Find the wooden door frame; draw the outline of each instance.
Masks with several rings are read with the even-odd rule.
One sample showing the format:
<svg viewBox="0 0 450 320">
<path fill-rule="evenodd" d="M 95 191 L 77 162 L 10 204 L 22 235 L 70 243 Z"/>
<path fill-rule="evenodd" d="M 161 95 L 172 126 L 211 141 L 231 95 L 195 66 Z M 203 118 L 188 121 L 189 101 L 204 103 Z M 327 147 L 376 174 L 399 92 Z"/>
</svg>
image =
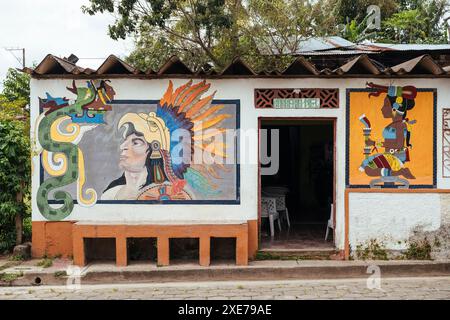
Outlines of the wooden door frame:
<svg viewBox="0 0 450 320">
<path fill-rule="evenodd" d="M 337 117 L 287 117 L 259 116 L 258 119 L 258 198 L 258 249 L 260 249 L 261 239 L 260 235 L 261 233 L 261 166 L 260 151 L 261 137 L 260 133 L 262 121 L 281 121 L 285 120 L 290 121 L 317 121 L 332 122 L 333 126 L 333 193 L 333 203 L 336 204 L 337 179 L 336 165 L 337 135 Z M 333 241 L 335 240 L 336 232 L 336 205 L 334 205 L 333 208 Z M 332 246 L 336 247 L 336 245 L 334 241 Z"/>
</svg>

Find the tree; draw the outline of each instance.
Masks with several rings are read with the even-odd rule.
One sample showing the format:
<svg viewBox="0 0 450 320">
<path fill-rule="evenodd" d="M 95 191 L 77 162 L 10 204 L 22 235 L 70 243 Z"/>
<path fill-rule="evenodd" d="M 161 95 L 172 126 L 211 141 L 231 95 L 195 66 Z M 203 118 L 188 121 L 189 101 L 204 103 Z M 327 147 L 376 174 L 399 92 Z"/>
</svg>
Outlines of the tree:
<svg viewBox="0 0 450 320">
<path fill-rule="evenodd" d="M 13 68 L 9 68 L 5 79 L 3 83 L 3 90 L 2 94 L 7 100 L 12 101 L 21 101 L 24 105 L 29 104 L 30 90 L 29 86 L 30 76 L 17 70 Z"/>
<path fill-rule="evenodd" d="M 242 41 L 247 41 L 246 58 L 258 69 L 281 69 L 287 65 L 292 59 L 291 55 L 299 51 L 302 42 L 322 32 L 328 22 L 321 13 L 323 8 L 320 2 L 314 1 L 300 1 L 274 0 L 270 1 L 262 0 L 250 0 L 246 2 L 245 11 L 247 15 L 246 24 L 242 29 L 243 36 L 239 35 Z"/>
<path fill-rule="evenodd" d="M 255 0 L 159 0 L 155 1 L 137 0 L 90 0 L 90 5 L 82 8 L 84 12 L 93 15 L 99 13 L 108 12 L 116 15 L 116 20 L 109 28 L 109 35 L 114 39 L 130 36 L 135 37 L 136 48 L 126 60 L 130 63 L 143 69 L 150 67 L 157 70 L 170 55 L 176 54 L 195 71 L 211 62 L 215 68 L 221 69 L 237 56 L 242 56 L 257 68 L 261 66 L 278 67 L 287 63 L 288 59 L 284 54 L 296 51 L 300 40 L 308 38 L 318 30 L 322 30 L 325 15 L 319 14 L 322 3 L 312 0 L 275 0 L 271 1 Z M 276 52 L 275 56 L 269 53 L 272 51 Z"/>
<path fill-rule="evenodd" d="M 390 19 L 383 23 L 384 27 L 386 27 L 384 34 L 387 40 L 393 40 L 396 42 L 403 43 L 407 42 L 409 43 L 416 42 L 420 39 L 426 39 L 426 27 L 425 22 L 420 15 L 420 12 L 416 9 L 414 10 L 407 10 L 394 14 Z"/>
<path fill-rule="evenodd" d="M 401 11 L 392 15 L 392 17 L 385 21 L 382 26 L 383 32 L 380 33 L 380 39 L 387 42 L 402 43 L 446 43 L 447 27 L 447 22 L 450 17 L 446 17 L 450 8 L 449 3 L 445 0 L 428 0 L 424 1 L 411 0 L 407 1 L 401 1 Z"/>
<path fill-rule="evenodd" d="M 22 73 L 13 68 L 9 68 L 5 79 L 3 83 L 4 88 L 0 95 L 0 120 L 6 121 L 21 120 L 25 123 L 23 135 L 29 136 L 29 131 L 30 127 L 29 120 L 29 107 L 28 109 L 30 98 L 30 77 L 28 74 Z"/>
<path fill-rule="evenodd" d="M 29 219 L 30 215 L 30 205 L 29 201 L 30 191 L 30 163 L 29 114 L 26 108 L 29 101 L 29 76 L 21 74 L 16 69 L 9 69 L 7 76 L 4 82 L 4 87 L 3 91 L 0 95 L 0 190 L 3 190 L 0 194 L 0 250 L 10 249 L 13 245 L 22 243 L 24 231 L 23 226 L 24 219 Z"/>
<path fill-rule="evenodd" d="M 9 249 L 14 243 L 12 240 L 15 233 L 15 244 L 21 244 L 23 233 L 23 219 L 29 215 L 29 209 L 24 202 L 26 197 L 29 196 L 30 178 L 30 143 L 28 135 L 24 135 L 26 125 L 23 121 L 17 120 L 10 120 L 0 119 L 0 188 L 2 191 L 0 194 L 0 250 Z"/>
<path fill-rule="evenodd" d="M 449 5 L 447 0 L 334 0 L 329 0 L 330 5 L 335 8 L 332 11 L 337 20 L 337 23 L 346 26 L 341 28 L 340 35 L 351 41 L 360 41 L 364 39 L 372 39 L 379 42 L 400 43 L 446 43 L 446 23 L 448 20 Z M 366 8 L 371 5 L 378 5 L 381 10 L 382 25 L 381 30 L 375 32 L 369 33 L 365 30 L 365 26 Z"/>
<path fill-rule="evenodd" d="M 134 41 L 135 47 L 133 51 L 124 59 L 129 63 L 139 69 L 146 70 L 150 68 L 153 70 L 157 70 L 170 57 L 174 55 L 180 56 L 184 60 L 189 60 L 185 55 L 189 54 L 189 52 L 180 52 L 172 42 L 162 34 L 156 36 L 149 36 L 144 33 L 142 35 L 136 36 Z M 195 64 L 201 64 L 198 62 L 194 63 Z"/>
<path fill-rule="evenodd" d="M 196 54 L 201 53 L 201 56 L 197 56 L 197 63 L 203 62 L 206 58 L 219 66 L 223 65 L 219 55 L 213 51 L 216 43 L 225 37 L 232 37 L 231 46 L 227 49 L 233 53 L 237 53 L 236 38 L 233 31 L 236 27 L 237 17 L 240 7 L 240 1 L 208 0 L 187 1 L 161 0 L 148 1 L 142 0 L 90 0 L 90 5 L 82 7 L 82 11 L 91 15 L 106 12 L 116 14 L 117 18 L 114 24 L 109 26 L 109 36 L 114 39 L 124 38 L 130 35 L 139 35 L 145 33 L 155 37 L 155 41 L 160 44 L 164 44 L 165 39 L 169 40 L 172 46 L 179 50 Z"/>
<path fill-rule="evenodd" d="M 109 35 L 114 39 L 133 36 L 135 40 L 135 49 L 126 59 L 129 63 L 144 70 L 150 67 L 156 71 L 172 55 L 177 55 L 194 71 L 212 63 L 213 68 L 222 69 L 236 56 L 241 56 L 256 69 L 284 69 L 292 60 L 291 54 L 297 52 L 303 41 L 311 37 L 316 37 L 340 35 L 353 42 L 360 42 L 366 39 L 388 42 L 444 42 L 446 33 L 445 26 L 448 7 L 446 0 L 270 0 L 118 0 L 90 0 L 89 5 L 82 7 L 84 12 L 91 15 L 108 12 L 116 16 L 115 22 L 109 26 Z M 367 30 L 367 8 L 371 5 L 376 5 L 380 7 L 383 22 L 381 30 Z"/>
<path fill-rule="evenodd" d="M 331 12 L 335 18 L 337 23 L 345 25 L 351 23 L 354 19 L 356 25 L 361 24 L 365 18 L 367 14 L 367 8 L 372 5 L 376 5 L 380 7 L 383 19 L 385 19 L 389 17 L 393 14 L 398 11 L 399 4 L 397 0 L 328 0 L 329 6 L 333 8 Z"/>
</svg>

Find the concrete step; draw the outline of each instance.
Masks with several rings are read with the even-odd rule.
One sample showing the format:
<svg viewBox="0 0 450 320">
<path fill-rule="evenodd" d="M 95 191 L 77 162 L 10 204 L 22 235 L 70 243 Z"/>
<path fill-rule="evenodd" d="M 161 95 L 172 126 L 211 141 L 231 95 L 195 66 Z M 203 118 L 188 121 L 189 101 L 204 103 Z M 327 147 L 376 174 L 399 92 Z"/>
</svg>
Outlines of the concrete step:
<svg viewBox="0 0 450 320">
<path fill-rule="evenodd" d="M 338 252 L 332 248 L 320 249 L 315 248 L 295 249 L 276 249 L 269 248 L 265 249 L 262 249 L 257 252 L 256 259 L 259 260 L 331 260 L 331 256 L 338 254 Z"/>
<path fill-rule="evenodd" d="M 165 267 L 158 267 L 152 263 L 137 263 L 124 267 L 117 267 L 112 262 L 107 264 L 92 264 L 81 269 L 80 284 L 92 284 L 173 282 L 224 281 L 264 280 L 321 279 L 367 278 L 373 274 L 374 270 L 378 270 L 381 278 L 392 277 L 450 276 L 450 261 L 338 261 L 316 260 L 267 260 L 265 261 L 252 261 L 248 267 L 237 266 L 231 263 L 224 263 L 214 264 L 209 267 L 201 267 L 196 262 L 177 264 Z M 0 281 L 0 285 L 5 286 L 54 285 L 63 285 L 76 283 L 76 279 L 68 277 L 65 273 L 72 268 L 69 263 L 65 267 L 60 263 L 58 267 L 53 266 L 48 268 L 18 266 L 2 270 L 4 274 L 18 274 L 17 278 L 7 281 Z"/>
</svg>

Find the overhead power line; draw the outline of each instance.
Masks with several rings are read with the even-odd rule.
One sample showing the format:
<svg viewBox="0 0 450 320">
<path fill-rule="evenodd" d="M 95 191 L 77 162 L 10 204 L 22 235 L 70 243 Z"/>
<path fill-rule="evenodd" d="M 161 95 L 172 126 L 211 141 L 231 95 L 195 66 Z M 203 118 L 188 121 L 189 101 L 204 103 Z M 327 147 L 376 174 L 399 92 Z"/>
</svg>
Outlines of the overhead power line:
<svg viewBox="0 0 450 320">
<path fill-rule="evenodd" d="M 11 53 L 17 61 L 21 64 L 22 64 L 22 67 L 25 68 L 25 48 L 8 47 L 4 47 L 5 50 Z M 16 51 L 22 51 L 22 56 L 21 58 L 19 57 L 14 53 Z"/>
</svg>

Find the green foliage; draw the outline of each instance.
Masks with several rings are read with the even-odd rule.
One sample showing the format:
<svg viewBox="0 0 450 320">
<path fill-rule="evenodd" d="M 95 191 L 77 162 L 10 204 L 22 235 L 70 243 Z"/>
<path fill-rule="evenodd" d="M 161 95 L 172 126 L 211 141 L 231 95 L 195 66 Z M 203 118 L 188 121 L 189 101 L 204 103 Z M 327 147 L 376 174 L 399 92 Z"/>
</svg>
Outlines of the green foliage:
<svg viewBox="0 0 450 320">
<path fill-rule="evenodd" d="M 397 13 L 383 23 L 382 27 L 383 31 L 380 35 L 381 39 L 387 42 L 404 43 L 446 43 L 447 38 L 446 15 L 449 11 L 449 3 L 445 0 L 428 0 L 418 2 L 416 1 L 404 2 L 403 7 L 405 9 Z"/>
<path fill-rule="evenodd" d="M 145 37 L 147 36 L 136 37 L 135 42 L 135 49 L 131 53 L 126 59 L 127 62 L 142 70 L 146 70 L 150 67 L 152 70 L 156 70 L 171 56 L 177 54 L 175 49 L 168 38 L 163 35 L 159 35 L 158 37 Z M 182 57 L 184 61 L 187 57 Z"/>
<path fill-rule="evenodd" d="M 292 261 L 293 260 L 297 261 L 302 260 L 328 260 L 331 258 L 327 255 L 315 254 L 313 252 L 304 254 L 298 254 L 294 253 L 290 254 L 283 254 L 267 252 L 262 251 L 258 251 L 255 256 L 255 260 L 259 261 L 270 260 L 288 260 Z"/>
<path fill-rule="evenodd" d="M 0 273 L 0 281 L 7 282 L 11 282 L 23 276 L 23 272 L 18 272 L 20 273 Z"/>
<path fill-rule="evenodd" d="M 24 236 L 23 242 L 30 242 L 32 239 L 32 228 L 31 209 L 30 197 L 27 197 L 25 204 L 26 211 L 26 215 L 23 219 L 23 238 Z"/>
<path fill-rule="evenodd" d="M 360 41 L 366 39 L 371 39 L 378 42 L 399 43 L 446 43 L 447 30 L 446 25 L 450 8 L 448 0 L 380 0 L 376 1 L 368 0 L 328 0 L 334 8 L 333 12 L 337 23 L 345 25 L 345 28 L 341 29 L 339 34 L 350 41 Z M 381 30 L 375 32 L 371 31 L 365 30 L 366 24 L 365 20 L 367 7 L 372 4 L 380 6 L 382 23 Z"/>
<path fill-rule="evenodd" d="M 13 102 L 9 102 L 11 108 L 7 107 L 8 112 L 4 113 L 0 109 L 0 188 L 2 191 L 0 194 L 0 253 L 10 249 L 16 244 L 15 215 L 21 215 L 25 218 L 30 218 L 30 213 L 29 193 L 31 175 L 30 160 L 30 140 L 28 136 L 29 125 L 28 121 L 19 120 L 15 120 L 15 114 L 20 114 L 20 107 Z M 30 227 L 28 223 L 27 234 L 27 239 L 31 238 L 30 233 Z M 19 193 L 23 196 L 18 198 Z"/>
<path fill-rule="evenodd" d="M 30 220 L 30 185 L 31 173 L 30 160 L 29 115 L 25 108 L 29 99 L 29 78 L 20 74 L 15 69 L 10 69 L 4 84 L 4 90 L 0 96 L 0 190 L 3 190 L 0 194 L 0 252 L 11 249 L 16 243 L 16 234 L 15 217 L 19 215 L 26 219 Z M 29 221 L 26 230 L 26 238 L 31 239 L 31 226 Z"/>
<path fill-rule="evenodd" d="M 29 137 L 23 133 L 26 125 L 23 121 L 16 121 L 0 120 L 0 186 L 3 192 L 0 195 L 0 208 L 3 215 L 10 213 L 14 215 L 14 210 L 10 211 L 4 205 L 10 202 L 16 202 L 16 195 L 20 192 L 27 192 L 26 188 L 30 185 L 30 158 Z"/>
<path fill-rule="evenodd" d="M 0 94 L 0 120 L 12 120 L 23 119 L 28 117 L 28 113 L 25 109 L 26 103 L 26 101 L 22 99 L 11 101 L 8 100 L 4 95 Z"/>
<path fill-rule="evenodd" d="M 388 256 L 387 251 L 384 244 L 379 242 L 375 239 L 371 239 L 368 243 L 364 244 L 358 244 L 356 247 L 356 257 L 361 260 L 388 260 Z"/>
<path fill-rule="evenodd" d="M 54 277 L 56 278 L 65 277 L 67 276 L 67 272 L 63 270 L 58 271 L 54 272 Z"/>
<path fill-rule="evenodd" d="M 21 120 L 25 124 L 23 127 L 23 134 L 28 136 L 30 128 L 29 123 L 29 111 L 27 107 L 29 103 L 29 96 L 30 92 L 29 85 L 30 78 L 28 74 L 23 74 L 14 69 L 10 68 L 3 83 L 4 87 L 3 91 L 0 94 L 0 121 L 8 121 Z"/>
<path fill-rule="evenodd" d="M 409 243 L 407 249 L 404 254 L 405 258 L 411 260 L 431 260 L 431 255 L 432 247 L 430 243 L 426 237 L 424 239 L 416 241 L 410 242 Z"/>
<path fill-rule="evenodd" d="M 52 266 L 53 264 L 53 259 L 49 258 L 45 258 L 43 259 L 36 264 L 36 266 L 39 266 L 44 268 L 48 268 Z"/>
<path fill-rule="evenodd" d="M 114 39 L 134 37 L 136 47 L 126 60 L 131 64 L 143 70 L 150 68 L 157 71 L 171 55 L 178 55 L 194 72 L 204 67 L 222 69 L 236 56 L 241 56 L 256 70 L 283 70 L 293 59 L 288 55 L 297 51 L 302 40 L 312 37 L 339 35 L 353 42 L 360 42 L 367 39 L 378 41 L 398 43 L 416 42 L 441 43 L 445 42 L 447 33 L 445 26 L 449 7 L 446 0 L 331 0 L 318 1 L 276 0 L 271 1 L 261 0 L 199 0 L 195 1 L 177 0 L 90 0 L 89 4 L 82 7 L 83 12 L 92 15 L 100 13 L 112 13 L 117 17 L 114 23 L 109 26 L 109 35 Z M 367 30 L 367 8 L 371 5 L 378 5 L 381 11 L 382 29 L 376 30 Z"/>
<path fill-rule="evenodd" d="M 10 257 L 11 262 L 12 261 L 24 261 L 25 259 L 25 257 L 21 254 L 17 254 Z"/>
<path fill-rule="evenodd" d="M 258 251 L 255 256 L 255 259 L 258 260 L 262 261 L 265 260 L 281 260 L 281 256 L 279 255 L 274 254 L 267 252 L 262 252 Z"/>
<path fill-rule="evenodd" d="M 29 103 L 30 90 L 29 86 L 30 76 L 17 70 L 13 68 L 9 68 L 5 79 L 3 83 L 4 88 L 3 89 L 3 95 L 8 101 L 12 102 L 21 103 L 25 105 Z"/>
<path fill-rule="evenodd" d="M 233 29 L 233 22 L 238 8 L 223 0 L 173 1 L 155 0 L 157 1 L 129 0 L 112 1 L 108 0 L 90 0 L 90 5 L 81 7 L 84 12 L 91 15 L 104 12 L 114 13 L 117 18 L 114 24 L 109 26 L 109 36 L 114 39 L 124 38 L 130 35 L 144 35 L 153 38 L 153 42 L 164 45 L 165 39 L 169 40 L 171 44 L 177 51 L 195 53 L 197 48 L 199 55 L 193 56 L 195 62 L 199 63 L 206 57 L 218 65 L 220 62 L 212 51 L 217 40 L 229 35 L 229 30 Z M 241 1 L 233 1 L 237 4 Z"/>
<path fill-rule="evenodd" d="M 382 14 L 383 19 L 389 17 L 398 10 L 399 6 L 399 1 L 395 0 L 328 0 L 329 5 L 332 9 L 332 14 L 335 19 L 337 23 L 344 24 L 349 24 L 354 20 L 356 25 L 362 23 L 366 16 L 367 12 L 367 8 L 371 5 L 375 5 L 379 6 Z"/>
<path fill-rule="evenodd" d="M 14 221 L 10 219 L 5 219 L 4 217 L 0 217 L 1 221 L 0 226 L 0 253 L 3 253 L 8 251 L 12 249 L 12 248 L 15 244 L 16 240 L 16 234 L 15 230 Z"/>
<path fill-rule="evenodd" d="M 347 23 L 343 31 L 343 37 L 348 40 L 354 42 L 358 41 L 359 38 L 361 34 L 364 29 L 364 26 L 360 24 L 358 25 L 357 26 L 357 22 L 354 18 L 350 23 Z"/>
<path fill-rule="evenodd" d="M 322 14 L 326 9 L 320 1 L 289 1 L 279 0 L 275 1 L 255 0 L 249 0 L 245 9 L 245 15 L 242 22 L 243 26 L 241 30 L 243 36 L 239 35 L 239 42 L 243 49 L 240 53 L 256 70 L 282 70 L 288 66 L 292 61 L 291 54 L 297 52 L 301 46 L 301 42 L 311 37 L 324 34 L 330 21 L 329 16 Z"/>
<path fill-rule="evenodd" d="M 423 21 L 420 16 L 420 12 L 416 9 L 412 10 L 403 11 L 399 13 L 395 14 L 388 20 L 384 24 L 388 29 L 392 31 L 397 41 L 402 42 L 406 41 L 411 42 L 416 38 L 422 38 L 426 37 L 424 28 L 425 26 Z"/>
<path fill-rule="evenodd" d="M 0 120 L 0 188 L 2 191 L 0 194 L 0 251 L 9 250 L 16 243 L 15 228 L 15 217 L 19 214 L 25 217 L 30 217 L 30 208 L 22 200 L 18 201 L 18 194 L 21 193 L 25 198 L 29 197 L 30 175 L 30 150 L 29 137 L 23 132 L 26 125 L 23 121 L 11 120 Z"/>
<path fill-rule="evenodd" d="M 313 34 L 323 32 L 322 26 L 328 25 L 328 15 L 323 14 L 322 3 L 317 1 L 275 0 L 271 1 L 259 0 L 206 0 L 188 1 L 160 0 L 156 1 L 132 0 L 111 1 L 107 0 L 90 0 L 90 4 L 81 8 L 85 13 L 93 15 L 104 12 L 114 13 L 118 18 L 109 28 L 109 35 L 114 39 L 134 36 L 136 49 L 128 58 L 128 62 L 144 70 L 148 68 L 157 69 L 172 55 L 178 55 L 192 70 L 196 71 L 207 64 L 212 63 L 212 67 L 220 69 L 227 65 L 236 56 L 243 56 L 253 67 L 284 68 L 291 60 L 283 55 L 297 49 L 298 42 Z"/>
<path fill-rule="evenodd" d="M 433 243 L 436 248 L 442 247 L 441 246 L 442 244 L 439 238 L 437 237 L 435 237 L 434 242 L 435 243 Z"/>
</svg>

